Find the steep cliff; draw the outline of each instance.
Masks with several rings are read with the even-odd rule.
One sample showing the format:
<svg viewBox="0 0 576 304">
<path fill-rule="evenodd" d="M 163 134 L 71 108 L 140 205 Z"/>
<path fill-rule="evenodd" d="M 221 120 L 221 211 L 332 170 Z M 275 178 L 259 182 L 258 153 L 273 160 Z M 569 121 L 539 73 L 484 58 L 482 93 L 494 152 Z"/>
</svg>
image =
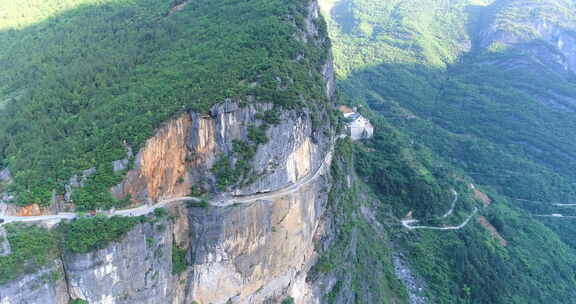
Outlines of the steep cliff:
<svg viewBox="0 0 576 304">
<path fill-rule="evenodd" d="M 6 284 L 0 286 L 0 303 L 5 304 L 27 304 L 31 303 L 62 304 L 68 304 L 70 299 L 65 278 L 61 260 L 55 260 L 55 261 L 31 274 L 23 276 Z"/>
<path fill-rule="evenodd" d="M 59 280 L 41 284 L 42 297 L 28 297 L 28 290 L 15 288 L 43 274 L 38 272 L 21 276 L 18 280 L 0 286 L 0 304 L 67 303 L 68 299 L 82 299 L 91 304 L 142 303 L 275 303 L 290 297 L 298 303 L 319 302 L 318 296 L 306 280 L 307 273 L 316 261 L 318 241 L 327 233 L 324 227 L 331 181 L 329 170 L 334 133 L 332 105 L 335 89 L 332 58 L 325 27 L 316 1 L 300 1 L 297 9 L 303 13 L 302 29 L 296 39 L 314 47 L 323 60 L 312 66 L 304 56 L 306 52 L 300 52 L 292 59 L 305 65 L 310 75 L 317 73 L 314 83 L 323 94 L 312 100 L 304 94 L 292 97 L 298 106 L 281 106 L 273 97 L 286 98 L 277 94 L 265 100 L 256 100 L 257 96 L 224 99 L 211 105 L 207 111 L 188 110 L 179 112 L 175 117 L 161 125 L 134 156 L 133 165 L 129 164 L 131 157 L 111 163 L 115 173 L 130 168 L 120 183 L 109 189 L 117 200 L 129 199 L 132 207 L 192 196 L 206 200 L 206 204 L 175 201 L 166 207 L 170 215 L 159 220 L 156 216 L 138 224 L 119 239 L 101 248 L 85 253 L 76 253 L 63 248 L 61 257 L 54 261 Z M 50 212 L 37 205 L 16 208 L 5 206 L 3 213 L 32 215 Z M 66 184 L 66 193 L 76 192 L 88 183 L 87 179 L 100 174 L 92 171 L 85 179 L 83 173 Z M 274 79 L 279 91 L 285 91 L 286 83 L 299 82 L 295 75 L 285 74 Z M 238 200 L 234 205 L 218 207 L 221 200 Z M 73 196 L 65 195 L 58 200 L 68 203 Z"/>
<path fill-rule="evenodd" d="M 192 239 L 191 257 L 192 267 L 189 282 L 191 292 L 189 297 L 201 303 L 226 303 L 230 298 L 236 303 L 262 303 L 281 299 L 286 295 L 290 295 L 299 303 L 307 303 L 311 295 L 307 293 L 305 279 L 307 271 L 311 267 L 315 257 L 314 239 L 322 234 L 322 218 L 326 209 L 328 180 L 320 177 L 316 182 L 301 188 L 297 192 L 268 201 L 259 201 L 251 204 L 225 208 L 190 209 L 189 213 L 191 225 Z"/>
<path fill-rule="evenodd" d="M 161 222 L 139 224 L 119 241 L 103 249 L 88 253 L 65 253 L 63 259 L 64 270 L 54 271 L 61 278 L 66 278 L 67 288 L 61 288 L 62 279 L 55 288 L 47 282 L 41 285 L 48 303 L 59 303 L 61 297 L 86 300 L 97 304 L 120 303 L 226 303 L 230 300 L 239 303 L 258 303 L 281 300 L 287 296 L 293 297 L 297 303 L 308 303 L 315 297 L 308 289 L 305 276 L 316 260 L 315 241 L 323 235 L 323 218 L 326 211 L 330 181 L 327 172 L 316 175 L 330 150 L 330 140 L 321 132 L 314 137 L 310 115 L 293 111 L 282 111 L 280 116 L 283 122 L 267 129 L 268 143 L 259 145 L 255 154 L 253 169 L 260 174 L 254 183 L 234 190 L 240 199 L 250 194 L 269 192 L 298 184 L 303 178 L 318 175 L 315 179 L 286 193 L 267 199 L 225 207 L 197 207 L 181 203 L 170 207 L 174 219 Z M 160 130 L 137 157 L 137 164 L 121 187 L 145 198 L 159 200 L 188 195 L 192 181 L 205 188 L 216 189 L 214 176 L 210 170 L 218 155 L 232 152 L 232 139 L 247 138 L 246 122 L 258 123 L 254 105 L 241 108 L 234 104 L 225 103 L 216 107 L 214 118 L 189 113 Z M 12 286 L 25 284 L 14 282 L 0 288 L 12 291 L 2 294 L 2 303 L 29 303 L 14 300 L 24 296 Z M 185 249 L 186 269 L 180 273 L 173 273 L 172 257 L 175 250 Z M 36 273 L 21 280 L 32 280 L 43 273 Z M 178 127 L 188 124 L 188 132 Z M 178 182 L 179 176 L 185 176 L 184 182 Z M 193 147 L 194 153 L 189 153 L 188 146 Z M 148 175 L 148 169 L 157 169 Z"/>
<path fill-rule="evenodd" d="M 171 299 L 173 291 L 172 264 L 172 225 L 170 221 L 163 220 L 156 222 L 139 224 L 134 228 L 120 241 L 116 242 L 104 249 L 86 253 L 66 253 L 63 259 L 69 295 L 73 299 L 83 299 L 91 303 L 162 303 L 163 299 Z"/>
<path fill-rule="evenodd" d="M 158 201 L 187 196 L 194 187 L 197 191 L 215 193 L 229 191 L 235 195 L 244 195 L 277 190 L 315 171 L 320 166 L 329 147 L 329 138 L 320 131 L 329 129 L 323 125 L 322 130 L 313 130 L 311 115 L 309 111 L 290 111 L 275 109 L 272 104 L 241 105 L 228 101 L 213 107 L 209 114 L 188 113 L 162 127 L 157 133 L 136 156 L 135 168 L 127 174 L 125 181 L 111 190 L 119 198 L 131 197 L 135 202 Z M 250 142 L 250 133 L 255 129 L 261 129 L 266 122 L 260 116 L 272 111 L 278 112 L 278 122 L 268 127 L 265 132 L 266 142 L 260 143 L 250 159 L 243 159 L 237 145 Z M 217 177 L 212 169 L 217 161 L 224 161 L 233 168 L 241 161 L 249 162 L 248 170 L 224 187 L 218 187 Z M 327 118 L 327 112 L 320 113 L 323 117 Z"/>
</svg>

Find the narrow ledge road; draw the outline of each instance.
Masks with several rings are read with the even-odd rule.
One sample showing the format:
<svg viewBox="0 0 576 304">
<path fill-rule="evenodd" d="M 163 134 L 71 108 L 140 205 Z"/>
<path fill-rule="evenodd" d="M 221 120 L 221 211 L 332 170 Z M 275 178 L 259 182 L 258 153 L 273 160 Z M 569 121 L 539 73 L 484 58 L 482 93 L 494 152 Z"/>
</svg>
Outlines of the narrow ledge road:
<svg viewBox="0 0 576 304">
<path fill-rule="evenodd" d="M 206 202 L 211 206 L 216 207 L 225 207 L 240 204 L 248 204 L 256 201 L 265 200 L 270 200 L 288 195 L 297 192 L 303 187 L 309 184 L 327 172 L 331 163 L 334 146 L 334 144 L 326 155 L 322 163 L 313 174 L 308 174 L 294 183 L 280 189 L 268 192 L 241 196 L 233 196 L 229 199 L 211 200 Z M 187 201 L 203 202 L 203 199 L 196 197 L 190 197 L 186 196 L 167 199 L 152 205 L 145 205 L 134 208 L 122 210 L 116 210 L 106 213 L 107 217 L 116 216 L 135 217 L 150 214 L 156 209 L 164 207 L 176 203 L 181 203 Z M 78 213 L 59 213 L 54 215 L 38 216 L 8 216 L 0 215 L 0 219 L 5 220 L 0 226 L 10 223 L 21 222 L 35 223 L 44 222 L 57 223 L 63 220 L 70 220 L 78 217 Z"/>
</svg>

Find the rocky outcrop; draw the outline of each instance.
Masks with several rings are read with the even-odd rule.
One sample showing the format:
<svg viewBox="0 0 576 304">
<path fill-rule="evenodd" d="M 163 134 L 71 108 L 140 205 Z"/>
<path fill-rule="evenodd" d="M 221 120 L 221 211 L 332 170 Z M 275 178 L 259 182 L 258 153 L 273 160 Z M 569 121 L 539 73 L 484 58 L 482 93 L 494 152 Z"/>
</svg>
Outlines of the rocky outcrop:
<svg viewBox="0 0 576 304">
<path fill-rule="evenodd" d="M 84 254 L 65 254 L 64 261 L 69 293 L 72 299 L 85 299 L 89 304 L 130 303 L 166 303 L 165 300 L 172 298 L 172 262 L 171 258 L 172 250 L 172 227 L 170 221 L 164 220 L 163 221 L 139 224 L 134 228 L 120 241 L 116 242 L 104 249 Z"/>
<path fill-rule="evenodd" d="M 0 227 L 0 257 L 9 255 L 11 252 L 11 247 L 9 241 L 8 241 L 6 232 L 4 228 L 2 227 Z"/>
<path fill-rule="evenodd" d="M 12 182 L 12 177 L 11 173 L 9 169 L 2 169 L 4 170 L 0 170 L 0 214 L 2 214 L 6 211 L 7 207 L 7 203 L 11 202 L 14 198 L 13 196 L 9 194 L 6 190 L 7 186 Z"/>
<path fill-rule="evenodd" d="M 0 286 L 0 304 L 69 304 L 69 298 L 66 283 L 64 279 L 64 274 L 61 261 L 57 260 L 32 274 L 28 274 L 6 284 Z"/>
<path fill-rule="evenodd" d="M 168 123 L 158 131 L 154 137 L 149 140 L 144 148 L 137 154 L 135 162 L 135 169 L 128 172 L 125 181 L 112 189 L 113 194 L 119 198 L 124 198 L 128 196 L 137 202 L 150 201 L 158 201 L 169 198 L 188 195 L 190 188 L 190 183 L 187 172 L 187 158 L 189 153 L 186 147 L 186 140 L 191 124 L 191 120 L 189 115 L 181 115 L 180 117 Z"/>
<path fill-rule="evenodd" d="M 429 302 L 425 294 L 426 287 L 423 281 L 415 275 L 406 261 L 405 257 L 401 255 L 395 255 L 392 259 L 394 266 L 394 271 L 397 278 L 402 281 L 406 288 L 410 299 L 410 304 L 425 304 Z"/>
<path fill-rule="evenodd" d="M 72 196 L 74 189 L 80 188 L 83 187 L 90 177 L 96 173 L 96 168 L 90 168 L 88 169 L 83 171 L 81 176 L 75 175 L 70 178 L 68 182 L 65 186 L 65 192 L 64 197 L 65 201 L 69 201 L 68 202 L 72 200 Z"/>
<path fill-rule="evenodd" d="M 115 196 L 120 199 L 129 196 L 137 202 L 152 201 L 160 201 L 176 197 L 187 196 L 193 187 L 215 193 L 221 190 L 216 187 L 217 180 L 211 169 L 218 159 L 225 157 L 234 165 L 239 161 L 239 156 L 233 152 L 235 142 L 250 142 L 249 134 L 250 128 L 260 128 L 264 122 L 259 116 L 266 112 L 274 110 L 272 104 L 252 104 L 243 106 L 231 101 L 227 101 L 213 106 L 209 114 L 186 113 L 163 127 L 157 133 L 136 156 L 135 168 L 129 172 L 124 182 L 112 189 Z M 227 189 L 236 195 L 245 195 L 276 190 L 296 181 L 319 167 L 327 151 L 329 144 L 329 138 L 313 130 L 311 114 L 307 111 L 292 111 L 278 110 L 280 123 L 268 126 L 266 133 L 269 142 L 258 145 L 256 152 L 250 163 L 251 173 L 250 181 L 245 176 Z"/>
<path fill-rule="evenodd" d="M 4 170 L 0 170 L 0 183 L 3 184 L 11 183 L 12 179 L 11 173 L 9 169 L 2 169 Z"/>
</svg>

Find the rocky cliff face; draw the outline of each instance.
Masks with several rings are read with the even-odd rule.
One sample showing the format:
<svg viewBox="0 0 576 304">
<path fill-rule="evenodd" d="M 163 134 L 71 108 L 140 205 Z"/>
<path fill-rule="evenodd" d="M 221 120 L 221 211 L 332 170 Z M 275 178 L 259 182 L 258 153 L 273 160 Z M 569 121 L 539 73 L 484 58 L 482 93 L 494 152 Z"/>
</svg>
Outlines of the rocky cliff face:
<svg viewBox="0 0 576 304">
<path fill-rule="evenodd" d="M 326 209 L 329 186 L 329 176 L 324 174 L 292 192 L 267 199 L 228 207 L 188 208 L 183 204 L 171 206 L 171 213 L 176 217 L 171 221 L 139 224 L 120 241 L 104 249 L 86 254 L 65 254 L 61 262 L 56 260 L 54 269 L 46 270 L 0 288 L 9 292 L 2 295 L 2 304 L 38 303 L 32 299 L 47 299 L 45 303 L 66 303 L 68 298 L 86 300 L 92 304 L 127 303 L 225 303 L 259 303 L 280 301 L 290 294 L 298 303 L 309 303 L 313 296 L 309 291 L 305 278 L 316 257 L 314 240 L 322 236 L 324 231 L 322 218 Z M 232 140 L 246 137 L 248 124 L 257 124 L 256 112 L 271 109 L 270 105 L 247 106 L 242 108 L 232 103 L 223 103 L 214 108 L 211 116 L 188 113 L 165 126 L 137 156 L 137 166 L 119 188 L 137 198 L 157 200 L 187 195 L 191 185 L 214 187 L 215 178 L 210 170 L 218 156 L 232 152 Z M 259 177 L 251 184 L 234 187 L 233 192 L 241 195 L 272 191 L 287 187 L 316 172 L 323 162 L 330 145 L 329 138 L 314 131 L 308 112 L 282 111 L 280 116 L 283 122 L 270 128 L 268 132 L 269 142 L 258 147 L 252 167 Z M 186 249 L 187 270 L 177 276 L 172 274 L 172 245 Z M 42 297 L 29 297 L 21 292 L 28 290 L 16 286 L 29 286 L 38 284 Z M 50 283 L 41 281 L 41 277 L 50 272 L 56 273 L 60 279 Z M 184 175 L 184 181 L 177 181 Z"/>
<path fill-rule="evenodd" d="M 273 104 L 253 104 L 242 107 L 237 103 L 227 101 L 211 108 L 210 114 L 185 113 L 177 119 L 165 125 L 145 146 L 136 157 L 135 169 L 129 172 L 125 181 L 112 190 L 119 199 L 129 195 L 135 202 L 150 201 L 159 201 L 189 195 L 192 187 L 215 193 L 221 191 L 216 185 L 217 179 L 211 170 L 215 162 L 221 158 L 228 158 L 232 166 L 239 161 L 238 155 L 234 154 L 234 142 L 248 142 L 250 128 L 259 128 L 264 122 L 257 115 L 273 110 Z M 329 146 L 327 137 L 313 128 L 310 112 L 306 111 L 281 111 L 279 124 L 271 125 L 266 133 L 269 142 L 259 145 L 250 164 L 252 178 L 245 177 L 226 189 L 237 195 L 243 195 L 276 190 L 295 182 L 319 167 Z"/>
<path fill-rule="evenodd" d="M 33 303 L 52 304 L 69 304 L 69 296 L 66 283 L 64 279 L 64 273 L 61 260 L 57 260 L 32 274 L 26 275 L 4 285 L 0 285 L 0 304 L 29 304 Z"/>
<path fill-rule="evenodd" d="M 65 270 L 68 283 L 69 295 L 74 299 L 83 299 L 91 303 L 160 303 L 162 299 L 169 299 L 172 294 L 171 279 L 172 228 L 170 221 L 160 221 L 156 223 L 146 223 L 137 225 L 122 241 L 113 244 L 107 248 L 86 254 L 69 254 L 64 257 Z"/>
<path fill-rule="evenodd" d="M 322 178 L 296 192 L 268 201 L 259 201 L 252 204 L 225 208 L 212 208 L 203 210 L 193 209 L 189 211 L 193 244 L 190 254 L 192 265 L 192 275 L 189 279 L 190 299 L 205 303 L 225 303 L 229 300 L 239 303 L 260 303 L 281 299 L 285 294 L 289 294 L 299 303 L 305 303 L 309 296 L 305 287 L 305 279 L 306 273 L 315 257 L 314 238 L 321 234 L 321 218 L 326 208 L 327 196 L 326 179 Z"/>
<path fill-rule="evenodd" d="M 11 252 L 11 247 L 9 241 L 8 241 L 6 232 L 4 228 L 2 227 L 0 227 L 0 256 L 5 256 L 10 254 Z"/>
</svg>

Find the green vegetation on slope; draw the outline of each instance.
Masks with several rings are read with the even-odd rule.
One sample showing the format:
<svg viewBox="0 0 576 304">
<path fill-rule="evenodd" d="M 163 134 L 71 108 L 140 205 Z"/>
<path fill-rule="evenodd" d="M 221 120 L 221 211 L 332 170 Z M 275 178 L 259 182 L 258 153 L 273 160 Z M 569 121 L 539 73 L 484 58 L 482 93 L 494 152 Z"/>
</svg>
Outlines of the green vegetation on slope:
<svg viewBox="0 0 576 304">
<path fill-rule="evenodd" d="M 121 1 L 68 0 L 61 2 L 38 0 L 20 0 L 17 15 L 12 6 L 0 21 L 0 104 L 0 167 L 10 167 L 15 179 L 12 189 L 17 194 L 20 203 L 49 203 L 53 190 L 62 193 L 64 182 L 82 170 L 95 167 L 99 174 L 80 201 L 98 201 L 103 208 L 117 203 L 104 193 L 122 176 L 115 176 L 108 168 L 111 161 L 124 158 L 124 142 L 137 150 L 159 125 L 177 113 L 188 110 L 205 111 L 212 105 L 228 98 L 239 101 L 272 102 L 284 108 L 319 107 L 325 99 L 320 68 L 326 59 L 328 39 L 302 39 L 307 0 L 210 1 L 206 0 L 192 1 L 180 11 L 170 13 L 172 0 L 141 0 Z M 19 15 L 37 17 L 32 21 L 13 21 Z M 318 22 L 321 38 L 325 33 L 325 24 Z"/>
<path fill-rule="evenodd" d="M 187 267 L 186 256 L 187 249 L 178 247 L 176 244 L 172 244 L 172 274 L 179 274 L 185 271 Z"/>
<path fill-rule="evenodd" d="M 332 17 L 328 20 L 341 87 L 355 104 L 363 107 L 364 114 L 370 117 L 376 125 L 376 137 L 356 148 L 356 169 L 381 201 L 379 216 L 380 222 L 397 221 L 412 210 L 415 219 L 432 226 L 453 225 L 469 214 L 475 205 L 480 208 L 479 212 L 507 242 L 506 247 L 474 219 L 463 230 L 447 231 L 407 230 L 391 227 L 386 230 L 393 242 L 409 259 L 411 265 L 426 281 L 430 303 L 563 303 L 574 295 L 576 256 L 570 232 L 576 225 L 568 221 L 552 224 L 553 218 L 544 219 L 551 231 L 530 214 L 571 213 L 565 208 L 556 213 L 550 203 L 570 202 L 576 199 L 576 143 L 574 108 L 569 96 L 575 96 L 574 75 L 533 55 L 532 50 L 553 49 L 544 39 L 529 40 L 519 46 L 493 45 L 484 50 L 480 39 L 494 20 L 524 26 L 526 11 L 533 18 L 556 17 L 559 23 L 566 24 L 565 14 L 555 12 L 568 10 L 567 1 L 496 1 L 492 6 L 490 1 L 400 1 L 347 0 L 336 2 L 325 0 Z M 470 182 L 481 186 L 493 199 L 492 205 L 483 207 L 475 200 L 469 188 Z M 451 220 L 437 218 L 449 207 L 449 188 L 457 190 L 461 195 Z"/>
<path fill-rule="evenodd" d="M 338 140 L 331 169 L 333 183 L 329 196 L 329 204 L 327 213 L 331 216 L 332 225 L 337 230 L 328 248 L 322 253 L 320 258 L 308 275 L 308 280 L 317 281 L 328 277 L 330 282 L 336 277 L 336 282 L 323 298 L 322 303 L 341 303 L 345 298 L 355 303 L 409 303 L 405 288 L 399 280 L 395 278 L 392 265 L 392 252 L 390 246 L 390 237 L 383 228 L 368 221 L 361 208 L 377 210 L 378 206 L 374 206 L 374 199 L 367 193 L 365 188 L 356 178 L 352 178 L 353 184 L 349 186 L 348 181 L 354 174 L 354 146 L 348 139 Z"/>
<path fill-rule="evenodd" d="M 541 224 L 497 202 L 497 204 L 485 211 L 485 216 L 499 221 L 504 224 L 497 229 L 508 242 L 507 246 L 503 246 L 478 224 L 474 221 L 461 231 L 439 233 L 435 231 L 423 231 L 403 236 L 403 240 L 399 240 L 405 249 L 415 270 L 423 276 L 429 287 L 428 294 L 432 303 L 565 303 L 565 299 L 572 298 L 574 293 L 576 257 L 570 248 L 561 242 L 556 235 Z"/>
<path fill-rule="evenodd" d="M 57 248 L 56 240 L 52 234 L 44 229 L 32 226 L 18 225 L 6 225 L 7 238 L 11 246 L 12 251 L 10 255 L 0 257 L 0 285 L 16 279 L 20 275 L 36 271 L 51 261 L 56 256 Z"/>
<path fill-rule="evenodd" d="M 355 146 L 355 166 L 361 177 L 371 185 L 375 195 L 380 199 L 380 211 L 377 218 L 383 223 L 397 223 L 386 228 L 397 248 L 407 256 L 411 264 L 428 285 L 428 297 L 431 303 L 562 303 L 563 299 L 572 297 L 574 292 L 571 287 L 576 281 L 576 256 L 571 248 L 561 242 L 557 235 L 522 211 L 509 207 L 504 197 L 493 191 L 488 192 L 493 199 L 492 205 L 484 207 L 472 194 L 468 186 L 470 179 L 463 176 L 451 165 L 444 162 L 422 144 L 411 143 L 409 138 L 382 119 L 375 117 L 376 134 L 374 140 Z M 448 231 L 415 230 L 407 233 L 399 225 L 399 218 L 403 218 L 409 211 L 413 211 L 414 218 L 420 220 L 420 224 L 440 227 L 460 222 L 472 212 L 473 205 L 480 209 L 480 215 L 487 219 L 507 243 L 503 244 L 474 219 L 461 230 Z M 439 217 L 450 208 L 452 197 L 445 194 L 449 188 L 458 190 L 459 195 L 453 215 L 444 220 Z"/>
</svg>

